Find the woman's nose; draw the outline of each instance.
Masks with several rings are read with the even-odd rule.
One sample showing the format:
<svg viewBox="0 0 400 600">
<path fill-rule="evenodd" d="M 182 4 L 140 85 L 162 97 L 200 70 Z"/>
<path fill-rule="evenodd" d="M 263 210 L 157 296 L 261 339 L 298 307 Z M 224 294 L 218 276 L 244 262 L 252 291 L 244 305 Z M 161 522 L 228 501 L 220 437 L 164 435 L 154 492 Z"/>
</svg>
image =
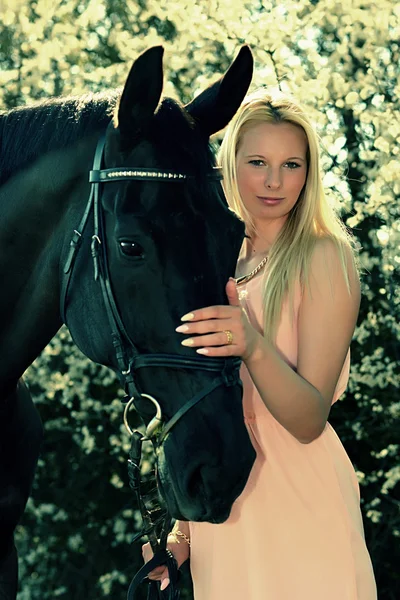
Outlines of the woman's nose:
<svg viewBox="0 0 400 600">
<path fill-rule="evenodd" d="M 281 176 L 279 170 L 268 169 L 266 173 L 264 185 L 269 189 L 278 189 L 281 185 Z"/>
</svg>

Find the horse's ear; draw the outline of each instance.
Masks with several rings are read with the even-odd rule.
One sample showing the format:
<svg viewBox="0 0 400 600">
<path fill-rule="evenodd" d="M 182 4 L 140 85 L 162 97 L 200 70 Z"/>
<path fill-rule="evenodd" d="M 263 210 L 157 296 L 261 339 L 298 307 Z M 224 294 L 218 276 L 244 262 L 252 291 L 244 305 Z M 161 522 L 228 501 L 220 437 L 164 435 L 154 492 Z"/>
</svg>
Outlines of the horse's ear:
<svg viewBox="0 0 400 600">
<path fill-rule="evenodd" d="M 210 86 L 201 93 L 191 102 L 184 107 L 190 114 L 200 125 L 204 132 L 209 136 L 225 127 L 234 115 L 239 107 L 249 87 L 252 78 L 253 70 L 253 57 L 249 46 L 243 46 L 238 55 L 229 68 L 223 77 Z"/>
<path fill-rule="evenodd" d="M 143 52 L 135 61 L 132 66 L 128 76 L 118 105 L 116 115 L 117 119 L 115 124 L 119 129 L 122 136 L 130 136 L 146 125 L 153 115 L 158 104 L 161 96 L 163 85 L 163 74 L 162 59 L 164 50 L 162 46 L 155 46 Z"/>
</svg>

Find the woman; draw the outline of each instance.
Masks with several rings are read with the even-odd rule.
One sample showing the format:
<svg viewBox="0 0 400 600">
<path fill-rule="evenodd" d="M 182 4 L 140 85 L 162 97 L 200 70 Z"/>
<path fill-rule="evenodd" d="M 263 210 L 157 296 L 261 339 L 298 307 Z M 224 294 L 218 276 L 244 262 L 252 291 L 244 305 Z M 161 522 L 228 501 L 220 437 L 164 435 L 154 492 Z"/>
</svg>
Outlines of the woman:
<svg viewBox="0 0 400 600">
<path fill-rule="evenodd" d="M 189 556 L 196 600 L 375 600 L 377 596 L 372 566 L 364 538 L 358 482 L 353 467 L 337 435 L 327 421 L 332 403 L 345 391 L 349 374 L 349 348 L 359 312 L 360 287 L 353 241 L 328 204 L 322 188 L 317 137 L 304 111 L 291 99 L 261 91 L 247 98 L 230 124 L 220 150 L 226 196 L 232 209 L 246 224 L 247 235 L 238 262 L 236 279 L 227 283 L 228 306 L 205 307 L 183 316 L 177 331 L 185 336 L 182 343 L 207 356 L 242 356 L 244 391 L 244 416 L 257 457 L 245 489 L 234 504 L 229 519 L 223 524 L 178 522 L 170 539 L 170 547 L 180 565 Z M 152 572 L 152 578 L 162 580 L 162 590 L 168 585 L 168 572 L 162 567 Z M 142 550 L 147 561 L 152 552 L 146 544 Z"/>
</svg>

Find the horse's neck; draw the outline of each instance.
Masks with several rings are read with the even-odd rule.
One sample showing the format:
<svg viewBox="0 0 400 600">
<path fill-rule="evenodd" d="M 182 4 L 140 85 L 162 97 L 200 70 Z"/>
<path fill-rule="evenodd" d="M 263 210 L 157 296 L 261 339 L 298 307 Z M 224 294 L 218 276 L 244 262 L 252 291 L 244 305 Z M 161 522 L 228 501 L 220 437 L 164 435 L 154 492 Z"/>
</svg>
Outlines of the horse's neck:
<svg viewBox="0 0 400 600">
<path fill-rule="evenodd" d="M 0 190 L 0 278 L 2 285 L 0 302 L 0 392 L 3 381 L 11 376 L 18 378 L 46 345 L 61 326 L 59 311 L 59 293 L 60 253 L 66 237 L 76 226 L 89 193 L 88 172 L 95 145 L 95 138 L 81 142 L 70 148 L 53 152 L 40 158 L 31 166 L 10 179 Z"/>
</svg>

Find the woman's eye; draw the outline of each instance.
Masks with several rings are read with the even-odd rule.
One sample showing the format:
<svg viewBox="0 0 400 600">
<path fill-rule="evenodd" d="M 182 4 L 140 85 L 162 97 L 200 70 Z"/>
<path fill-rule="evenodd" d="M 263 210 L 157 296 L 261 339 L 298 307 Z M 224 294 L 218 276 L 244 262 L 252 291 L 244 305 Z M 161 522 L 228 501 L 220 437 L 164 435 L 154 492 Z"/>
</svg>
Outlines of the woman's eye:
<svg viewBox="0 0 400 600">
<path fill-rule="evenodd" d="M 249 161 L 249 164 L 251 164 L 255 166 L 264 166 L 264 161 L 263 161 L 259 159 L 254 159 Z"/>
<path fill-rule="evenodd" d="M 140 259 L 144 257 L 144 251 L 143 247 L 139 244 L 133 241 L 120 241 L 119 244 L 121 250 L 124 255 L 129 257 L 136 258 Z"/>
<path fill-rule="evenodd" d="M 295 169 L 300 167 L 301 166 L 297 163 L 292 161 L 290 161 L 286 163 L 286 166 L 290 169 Z"/>
</svg>

